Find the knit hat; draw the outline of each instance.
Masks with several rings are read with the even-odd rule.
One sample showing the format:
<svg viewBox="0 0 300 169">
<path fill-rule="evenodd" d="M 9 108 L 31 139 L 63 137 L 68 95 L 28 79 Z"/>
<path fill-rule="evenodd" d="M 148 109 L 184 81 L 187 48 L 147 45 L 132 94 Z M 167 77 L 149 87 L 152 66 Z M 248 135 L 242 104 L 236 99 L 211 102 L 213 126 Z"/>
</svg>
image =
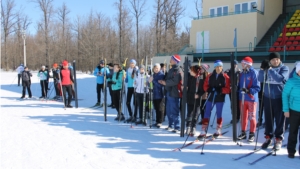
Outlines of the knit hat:
<svg viewBox="0 0 300 169">
<path fill-rule="evenodd" d="M 269 56 L 269 61 L 270 61 L 275 58 L 281 59 L 280 58 L 280 54 L 277 52 L 272 52 L 274 53 L 270 53 Z"/>
<path fill-rule="evenodd" d="M 114 67 L 113 63 L 110 63 L 106 65 L 110 66 L 108 67 Z"/>
<path fill-rule="evenodd" d="M 234 60 L 234 65 L 238 65 L 238 61 L 236 60 Z"/>
<path fill-rule="evenodd" d="M 132 64 L 136 65 L 136 60 L 135 59 L 131 59 L 130 62 L 130 63 L 134 63 Z"/>
<path fill-rule="evenodd" d="M 57 62 L 56 64 L 55 62 L 53 65 L 54 68 L 57 68 L 58 66 Z"/>
<path fill-rule="evenodd" d="M 181 58 L 180 57 L 179 55 L 173 55 L 171 58 L 176 61 L 177 65 L 179 63 Z"/>
<path fill-rule="evenodd" d="M 24 70 L 28 68 L 26 65 L 24 68 Z"/>
<path fill-rule="evenodd" d="M 219 66 L 223 67 L 223 64 L 221 60 L 216 60 L 214 63 L 214 68 L 218 67 Z"/>
<path fill-rule="evenodd" d="M 64 60 L 62 63 L 63 66 L 68 66 L 68 61 Z"/>
<path fill-rule="evenodd" d="M 23 66 L 23 64 L 20 64 L 20 66 Z"/>
<path fill-rule="evenodd" d="M 247 56 L 241 61 L 241 63 L 245 63 L 244 64 L 252 66 L 253 65 L 253 61 L 251 57 Z"/>
<path fill-rule="evenodd" d="M 43 65 L 40 67 L 43 69 L 45 69 L 45 66 Z"/>
<path fill-rule="evenodd" d="M 154 66 L 155 67 L 161 68 L 161 65 L 159 63 L 155 63 Z"/>
<path fill-rule="evenodd" d="M 104 64 L 104 60 L 100 60 L 99 64 Z"/>
<path fill-rule="evenodd" d="M 202 69 L 204 69 L 207 73 L 210 67 L 209 65 L 205 64 L 201 64 Z"/>
<path fill-rule="evenodd" d="M 300 62 L 298 62 L 295 67 L 296 67 L 296 72 L 297 74 L 300 70 Z"/>
<path fill-rule="evenodd" d="M 140 69 L 144 69 L 145 71 L 145 67 L 146 66 L 142 65 L 141 64 Z"/>
</svg>

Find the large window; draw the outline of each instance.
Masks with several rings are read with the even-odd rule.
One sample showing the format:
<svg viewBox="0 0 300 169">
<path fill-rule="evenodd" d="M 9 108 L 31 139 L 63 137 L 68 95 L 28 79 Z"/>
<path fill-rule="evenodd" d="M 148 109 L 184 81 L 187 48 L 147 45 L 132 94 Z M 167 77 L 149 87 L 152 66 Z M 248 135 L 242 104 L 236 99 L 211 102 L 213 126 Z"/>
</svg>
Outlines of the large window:
<svg viewBox="0 0 300 169">
<path fill-rule="evenodd" d="M 245 2 L 237 4 L 235 4 L 235 14 L 244 13 L 253 12 L 257 11 L 256 10 L 252 8 L 252 5 L 256 3 L 255 1 L 251 1 L 249 2 Z"/>
<path fill-rule="evenodd" d="M 209 12 L 210 10 L 210 15 L 209 13 L 210 17 L 219 16 L 229 15 L 228 14 L 228 6 L 220 6 L 222 7 L 218 7 L 210 8 Z"/>
</svg>

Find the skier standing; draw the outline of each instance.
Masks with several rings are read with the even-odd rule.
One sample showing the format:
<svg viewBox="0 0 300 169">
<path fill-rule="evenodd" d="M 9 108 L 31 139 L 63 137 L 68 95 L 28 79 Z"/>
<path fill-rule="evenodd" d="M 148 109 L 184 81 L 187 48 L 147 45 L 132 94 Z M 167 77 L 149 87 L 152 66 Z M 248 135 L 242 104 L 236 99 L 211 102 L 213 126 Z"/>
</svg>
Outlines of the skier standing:
<svg viewBox="0 0 300 169">
<path fill-rule="evenodd" d="M 269 63 L 264 64 L 259 72 L 258 80 L 262 83 L 264 83 L 264 79 L 265 71 L 267 76 L 266 79 L 264 92 L 263 94 L 264 98 L 264 103 L 265 125 L 265 137 L 266 139 L 262 146 L 262 149 L 265 149 L 272 144 L 272 138 L 275 137 L 276 141 L 274 148 L 277 150 L 281 149 L 283 137 L 284 112 L 283 114 L 282 109 L 282 93 L 285 83 L 288 78 L 289 74 L 289 68 L 282 63 L 280 59 L 280 54 L 276 52 L 274 53 L 270 53 L 269 58 Z M 273 134 L 274 125 L 275 125 L 275 130 Z M 275 123 L 274 122 L 275 118 Z"/>
<path fill-rule="evenodd" d="M 168 119 L 168 126 L 165 130 L 172 130 L 173 125 L 175 129 L 171 132 L 178 132 L 180 128 L 179 125 L 179 111 L 180 113 L 179 106 L 179 101 L 181 89 L 177 86 L 179 85 L 181 80 L 182 80 L 180 69 L 179 67 L 180 57 L 179 55 L 173 55 L 170 60 L 170 64 L 172 67 L 168 72 L 168 73 L 165 78 L 165 80 L 159 80 L 159 83 L 165 86 L 166 92 L 167 103 L 166 104 L 166 111 Z"/>
<path fill-rule="evenodd" d="M 47 70 L 46 71 L 44 64 L 39 71 L 37 75 L 38 76 L 40 80 L 41 90 L 42 96 L 39 98 L 45 98 L 47 97 L 47 93 L 48 89 L 46 88 L 46 84 L 48 81 L 49 74 Z"/>
<path fill-rule="evenodd" d="M 25 98 L 26 90 L 26 88 L 29 96 L 30 99 L 32 96 L 31 90 L 30 88 L 31 84 L 31 80 L 32 74 L 31 74 L 29 70 L 28 72 L 28 67 L 25 67 L 23 72 L 21 73 L 22 83 L 23 89 L 22 91 L 22 95 L 21 99 Z"/>
<path fill-rule="evenodd" d="M 258 80 L 258 72 L 252 67 L 253 61 L 251 57 L 247 56 L 241 62 L 243 70 L 240 74 L 239 77 L 239 82 L 238 86 L 239 92 L 240 110 L 242 110 L 241 129 L 241 133 L 238 137 L 239 140 L 247 138 L 246 133 L 248 118 L 250 121 L 250 131 L 248 140 L 249 142 L 253 142 L 255 137 L 256 125 L 256 111 L 258 99 L 258 93 L 260 90 L 260 84 Z M 244 97 L 244 103 L 241 102 Z"/>
<path fill-rule="evenodd" d="M 16 71 L 17 69 L 18 75 L 18 86 L 20 86 L 21 75 L 24 70 L 24 65 L 22 64 L 21 63 L 19 67 L 17 67 Z"/>
<path fill-rule="evenodd" d="M 101 90 L 103 93 L 104 79 L 105 72 L 106 70 L 106 75 L 108 75 L 110 73 L 108 68 L 106 68 L 104 64 L 104 60 L 100 60 L 99 65 L 100 66 L 97 66 L 94 70 L 94 76 L 98 77 L 96 78 L 97 86 L 96 84 L 97 98 L 97 104 L 96 102 L 95 106 L 99 106 L 101 107 L 103 106 L 103 102 L 101 105 L 100 101 L 101 103 Z"/>
<path fill-rule="evenodd" d="M 216 105 L 217 122 L 217 126 L 216 131 L 214 134 L 215 137 L 219 136 L 221 133 L 223 119 L 222 118 L 222 113 L 223 107 L 225 100 L 225 95 L 230 93 L 230 80 L 227 74 L 223 73 L 223 64 L 221 60 L 217 60 L 214 62 L 214 66 L 215 70 L 210 74 L 208 76 L 205 80 L 203 89 L 210 94 L 209 95 L 206 105 L 205 113 L 202 126 L 202 130 L 199 136 L 197 137 L 200 139 L 204 138 L 206 135 L 207 129 L 211 115 L 212 110 L 214 105 Z"/>
<path fill-rule="evenodd" d="M 290 124 L 288 140 L 288 144 L 287 149 L 289 158 L 294 158 L 295 152 L 296 154 L 297 137 L 299 128 L 300 122 L 300 70 L 300 63 L 296 63 L 296 67 L 292 77 L 287 82 L 283 90 L 282 97 L 283 106 L 283 110 L 285 117 L 290 119 Z M 298 150 L 299 156 L 300 154 L 300 146 L 299 144 Z M 300 138 L 300 133 L 299 136 Z"/>
<path fill-rule="evenodd" d="M 203 92 L 205 93 L 201 96 L 202 98 L 201 105 L 200 110 L 201 108 L 201 119 L 199 123 L 197 124 L 202 125 L 202 122 L 204 118 L 204 111 L 206 106 L 205 103 L 207 99 L 208 95 L 208 93 L 207 92 Z M 202 81 L 206 81 L 205 80 L 209 74 L 208 69 L 209 71 L 210 66 L 206 64 L 201 64 L 201 73 L 200 78 Z"/>
<path fill-rule="evenodd" d="M 60 88 L 59 83 L 58 68 L 58 64 L 56 63 L 54 63 L 52 69 L 54 83 L 54 87 L 56 95 L 53 99 L 58 99 L 60 96 Z"/>
<path fill-rule="evenodd" d="M 71 104 L 72 98 L 72 83 L 74 83 L 73 76 L 73 70 L 68 67 L 68 63 L 66 60 L 62 62 L 63 66 L 63 67 L 60 72 L 62 88 L 63 92 L 62 90 L 64 101 L 66 103 L 64 103 L 67 108 L 72 108 Z M 68 101 L 66 98 L 66 91 L 68 94 Z"/>
<path fill-rule="evenodd" d="M 136 111 L 138 108 L 139 114 L 139 121 L 136 122 L 136 124 L 143 124 L 146 122 L 142 120 L 147 118 L 145 117 L 143 117 L 143 109 L 146 104 L 143 103 L 147 103 L 147 99 L 148 97 L 146 96 L 146 100 L 144 100 L 144 93 L 146 93 L 147 96 L 148 95 L 149 91 L 148 87 L 149 83 L 148 82 L 149 76 L 147 76 L 145 74 L 145 66 L 143 65 L 141 65 L 139 71 L 139 72 L 134 81 L 134 86 L 136 94 L 137 104 Z M 145 92 L 145 87 L 146 87 L 146 91 Z M 146 117 L 146 113 L 145 111 L 145 115 Z M 146 112 L 146 107 L 145 110 Z M 146 78 L 144 77 L 146 76 Z M 145 85 L 146 83 L 146 86 Z"/>
<path fill-rule="evenodd" d="M 156 122 L 153 126 L 160 128 L 163 121 L 164 115 L 163 111 L 161 111 L 160 105 L 162 100 L 164 96 L 163 85 L 162 85 L 157 81 L 165 79 L 164 78 L 164 75 L 162 71 L 161 72 L 161 68 L 160 64 L 156 63 L 154 66 L 153 70 L 153 76 L 149 78 L 149 83 L 153 82 L 153 101 L 154 107 L 156 114 Z"/>
<path fill-rule="evenodd" d="M 128 69 L 127 70 L 126 74 L 125 83 L 127 83 L 127 94 L 126 103 L 129 114 L 130 117 L 125 121 L 130 122 L 133 120 L 134 120 L 132 114 L 131 101 L 132 97 L 134 94 L 134 86 L 133 88 L 134 79 L 137 73 L 136 65 L 136 61 L 133 59 L 130 60 L 130 65 Z M 135 98 L 134 99 L 135 101 Z"/>
<path fill-rule="evenodd" d="M 200 111 L 200 98 L 204 93 L 203 87 L 204 81 L 200 76 L 205 72 L 201 71 L 201 67 L 197 65 L 190 67 L 190 74 L 188 77 L 187 88 L 188 86 L 187 95 L 187 119 L 186 128 L 187 126 L 186 134 L 190 134 L 194 135 L 196 131 L 195 126 L 196 128 L 196 123 L 199 111 Z M 196 87 L 198 87 L 198 89 L 196 92 Z M 198 85 L 198 86 L 195 85 L 199 84 Z M 195 107 L 195 111 L 194 109 Z"/>
<path fill-rule="evenodd" d="M 124 113 L 120 114 L 120 104 L 119 106 L 120 98 L 120 94 L 122 86 L 123 80 L 123 71 L 120 65 L 118 64 L 114 64 L 114 73 L 112 77 L 112 80 L 108 82 L 111 84 L 112 84 L 113 98 L 113 102 L 118 113 L 117 117 L 115 119 L 117 122 L 120 118 L 121 121 L 125 120 Z"/>
</svg>

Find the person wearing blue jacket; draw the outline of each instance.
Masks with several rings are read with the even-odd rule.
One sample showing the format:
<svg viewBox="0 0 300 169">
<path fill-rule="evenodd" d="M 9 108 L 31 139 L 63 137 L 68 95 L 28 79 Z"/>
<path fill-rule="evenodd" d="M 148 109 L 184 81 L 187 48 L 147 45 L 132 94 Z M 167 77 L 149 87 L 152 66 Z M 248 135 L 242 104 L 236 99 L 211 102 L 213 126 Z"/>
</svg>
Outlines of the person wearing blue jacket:
<svg viewBox="0 0 300 169">
<path fill-rule="evenodd" d="M 134 93 L 134 86 L 133 88 L 134 79 L 137 74 L 136 61 L 133 59 L 130 60 L 130 65 L 126 72 L 125 84 L 126 82 L 127 84 L 127 96 L 126 103 L 129 114 L 130 117 L 125 121 L 130 122 L 133 120 L 134 120 L 132 116 L 131 100 Z M 134 99 L 134 104 L 135 102 L 135 97 Z"/>
<path fill-rule="evenodd" d="M 256 125 L 256 112 L 258 100 L 258 93 L 260 90 L 260 83 L 258 80 L 258 72 L 252 67 L 253 61 L 251 57 L 247 56 L 241 62 L 243 70 L 239 73 L 238 87 L 240 107 L 241 113 L 242 113 L 240 118 L 241 122 L 241 133 L 238 137 L 239 140 L 247 138 L 246 133 L 247 125 L 249 119 L 250 122 L 250 130 L 248 140 L 249 142 L 253 142 L 255 137 Z"/>
<path fill-rule="evenodd" d="M 290 125 L 289 132 L 287 149 L 289 158 L 294 158 L 295 152 L 296 154 L 297 137 L 300 123 L 300 71 L 300 61 L 296 66 L 295 70 L 292 77 L 288 80 L 283 90 L 282 97 L 283 108 L 282 109 L 283 112 L 285 117 L 290 119 Z M 300 154 L 300 146 L 299 144 L 298 150 L 299 156 Z M 299 135 L 299 141 L 300 139 L 300 133 Z"/>
<path fill-rule="evenodd" d="M 101 60 L 99 64 L 99 66 L 97 66 L 94 70 L 94 76 L 96 76 L 96 80 L 97 84 L 96 86 L 97 96 L 97 104 L 96 102 L 95 106 L 99 106 L 102 107 L 103 105 L 104 104 L 100 104 L 101 98 L 101 89 L 103 93 L 104 77 L 106 73 L 106 76 L 108 76 L 110 72 L 108 68 L 104 66 L 104 60 Z"/>
<path fill-rule="evenodd" d="M 113 102 L 118 113 L 117 117 L 115 119 L 116 121 L 120 119 L 120 121 L 126 120 L 123 113 L 120 113 L 120 94 L 122 88 L 123 82 L 123 78 L 124 74 L 122 68 L 119 64 L 114 64 L 114 73 L 110 82 L 109 80 L 109 83 L 112 84 L 113 98 Z"/>
<path fill-rule="evenodd" d="M 164 78 L 164 74 L 161 70 L 161 67 L 159 63 L 156 63 L 153 68 L 153 76 L 149 78 L 149 83 L 153 82 L 153 103 L 156 114 L 156 122 L 153 126 L 160 128 L 162 124 L 164 116 L 163 110 L 162 112 L 160 106 L 160 105 L 164 96 L 164 90 L 163 85 L 158 82 L 159 80 L 163 80 Z"/>
<path fill-rule="evenodd" d="M 265 135 L 266 141 L 262 145 L 262 149 L 268 148 L 272 143 L 272 138 L 275 137 L 276 141 L 274 147 L 277 150 L 281 149 L 283 137 L 284 120 L 284 116 L 282 112 L 282 93 L 285 83 L 288 78 L 289 74 L 289 68 L 282 63 L 280 59 L 280 54 L 276 52 L 269 54 L 269 63 L 265 62 L 261 67 L 258 78 L 260 82 L 265 83 L 265 87 L 263 95 L 264 104 L 265 124 Z M 274 127 L 276 131 L 272 131 Z M 274 126 L 274 119 L 275 121 L 275 128 Z"/>
</svg>

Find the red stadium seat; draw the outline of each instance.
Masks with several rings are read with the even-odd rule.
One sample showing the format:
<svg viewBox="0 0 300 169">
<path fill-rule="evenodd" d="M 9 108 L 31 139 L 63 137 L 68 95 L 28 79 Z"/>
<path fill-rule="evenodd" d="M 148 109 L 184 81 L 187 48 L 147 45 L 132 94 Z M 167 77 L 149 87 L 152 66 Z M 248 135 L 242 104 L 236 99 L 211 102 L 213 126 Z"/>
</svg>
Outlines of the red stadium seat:
<svg viewBox="0 0 300 169">
<path fill-rule="evenodd" d="M 278 42 L 281 42 L 282 40 L 282 38 L 280 37 L 279 38 L 278 37 L 276 41 Z"/>
<path fill-rule="evenodd" d="M 294 32 L 295 29 L 294 28 L 290 28 L 286 31 L 289 32 Z"/>
<path fill-rule="evenodd" d="M 294 51 L 296 49 L 294 48 L 296 47 L 292 46 L 288 48 L 288 51 Z"/>
<path fill-rule="evenodd" d="M 300 36 L 298 36 L 294 39 L 300 41 Z"/>
<path fill-rule="evenodd" d="M 278 42 L 276 42 L 272 45 L 275 46 L 280 46 L 280 43 Z"/>
<path fill-rule="evenodd" d="M 295 32 L 299 32 L 300 30 L 300 28 L 298 27 L 294 29 Z"/>
<path fill-rule="evenodd" d="M 274 46 L 273 48 L 272 46 L 269 50 L 269 52 L 274 52 L 275 50 Z"/>
<path fill-rule="evenodd" d="M 297 41 L 293 41 L 293 45 L 295 45 L 295 46 L 299 44 L 299 42 Z"/>
<path fill-rule="evenodd" d="M 286 46 L 290 46 L 294 44 L 290 41 L 288 41 L 287 43 L 286 41 Z"/>
<path fill-rule="evenodd" d="M 282 50 L 281 47 L 276 47 L 275 51 L 277 51 L 277 52 Z"/>
<path fill-rule="evenodd" d="M 298 51 L 299 50 L 300 52 L 300 46 L 298 46 L 294 49 Z"/>
<path fill-rule="evenodd" d="M 287 40 L 290 41 L 294 41 L 296 39 L 294 38 L 296 37 L 292 36 Z"/>
</svg>

